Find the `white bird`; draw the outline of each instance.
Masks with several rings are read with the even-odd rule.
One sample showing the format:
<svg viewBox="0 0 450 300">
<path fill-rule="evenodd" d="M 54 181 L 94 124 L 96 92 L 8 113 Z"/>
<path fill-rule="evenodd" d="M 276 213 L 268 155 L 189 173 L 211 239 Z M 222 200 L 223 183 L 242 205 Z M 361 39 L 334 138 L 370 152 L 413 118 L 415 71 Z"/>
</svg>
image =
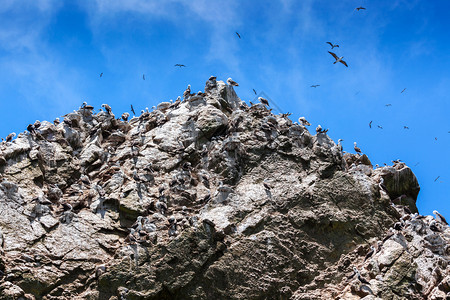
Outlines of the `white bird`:
<svg viewBox="0 0 450 300">
<path fill-rule="evenodd" d="M 335 53 L 328 51 L 328 53 L 329 53 L 334 57 L 336 61 L 332 63 L 335 64 L 338 62 L 341 62 L 343 64 L 347 67 L 348 67 L 347 63 L 341 59 L 345 58 L 342 56 L 343 57 L 338 57 Z"/>
<path fill-rule="evenodd" d="M 233 78 L 228 78 L 227 80 L 227 84 L 233 86 L 238 86 L 240 85 L 236 82 L 231 79 Z"/>
<path fill-rule="evenodd" d="M 306 117 L 300 117 L 298 120 L 298 122 L 302 124 L 304 126 L 308 126 L 312 125 L 304 118 Z"/>
</svg>

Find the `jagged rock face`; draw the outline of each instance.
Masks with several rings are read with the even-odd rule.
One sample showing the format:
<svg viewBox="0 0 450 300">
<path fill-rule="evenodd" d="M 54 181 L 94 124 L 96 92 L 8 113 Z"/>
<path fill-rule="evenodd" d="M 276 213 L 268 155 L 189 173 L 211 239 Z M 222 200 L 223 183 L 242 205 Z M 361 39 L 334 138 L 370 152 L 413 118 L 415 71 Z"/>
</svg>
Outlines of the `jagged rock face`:
<svg viewBox="0 0 450 300">
<path fill-rule="evenodd" d="M 22 133 L 11 143 L 2 143 L 0 155 L 0 243 L 0 299 L 32 298 L 41 299 L 240 299 L 316 299 L 322 295 L 361 295 L 360 290 L 347 292 L 342 281 L 369 242 L 379 239 L 404 213 L 391 204 L 391 199 L 402 194 L 410 210 L 414 211 L 418 188 L 416 177 L 404 164 L 373 170 L 367 157 L 347 154 L 345 160 L 340 148 L 324 132 L 312 137 L 304 126 L 293 123 L 286 115 L 275 115 L 260 103 L 249 107 L 238 98 L 232 87 L 214 79 L 207 81 L 205 93 L 187 95 L 185 101 L 162 102 L 154 112 L 145 112 L 125 123 L 107 112 L 93 113 L 91 109 L 83 108 L 66 116 L 58 125 L 43 121 L 36 134 Z M 418 267 L 408 266 L 405 271 L 416 284 L 425 287 L 423 280 L 415 277 Z M 399 281 L 393 279 L 387 283 L 396 295 L 408 295 L 404 287 L 395 288 Z M 391 246 L 404 258 L 406 241 L 398 236 L 400 247 Z M 389 272 L 395 264 L 379 264 L 372 269 Z M 429 237 L 429 243 L 447 243 L 443 239 Z M 427 264 L 419 252 L 417 265 Z M 424 295 L 418 288 L 409 293 Z M 382 177 L 387 189 L 379 188 Z"/>
</svg>

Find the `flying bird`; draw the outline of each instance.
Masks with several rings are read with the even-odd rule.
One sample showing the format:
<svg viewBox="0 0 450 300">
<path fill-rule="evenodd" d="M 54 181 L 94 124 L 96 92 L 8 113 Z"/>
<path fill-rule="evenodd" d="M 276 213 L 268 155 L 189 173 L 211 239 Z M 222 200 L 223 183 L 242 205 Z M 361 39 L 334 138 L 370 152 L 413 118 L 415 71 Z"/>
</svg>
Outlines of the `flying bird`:
<svg viewBox="0 0 450 300">
<path fill-rule="evenodd" d="M 409 129 L 409 127 L 407 126 L 403 126 L 404 129 Z"/>
<path fill-rule="evenodd" d="M 337 45 L 335 45 L 330 42 L 325 42 L 328 44 L 332 47 L 332 49 L 336 47 L 339 47 L 339 45 L 335 44 Z"/>
<path fill-rule="evenodd" d="M 253 89 L 254 94 L 257 95 L 257 93 L 255 89 Z"/>
<path fill-rule="evenodd" d="M 407 89 L 405 88 L 400 92 L 402 93 Z"/>
<path fill-rule="evenodd" d="M 380 129 L 384 129 L 383 128 L 381 125 L 378 125 L 376 126 Z"/>
<path fill-rule="evenodd" d="M 370 121 L 369 124 L 369 128 L 372 128 L 372 126 L 371 126 L 373 121 Z"/>
<path fill-rule="evenodd" d="M 186 65 L 182 64 L 175 64 L 174 66 L 182 68 L 180 67 L 186 67 Z"/>
<path fill-rule="evenodd" d="M 366 10 L 367 9 L 361 6 L 355 9 L 358 11 L 362 10 Z"/>
<path fill-rule="evenodd" d="M 387 104 L 384 106 L 388 107 L 392 106 L 392 104 Z"/>
<path fill-rule="evenodd" d="M 441 177 L 439 176 L 435 178 L 434 182 L 435 182 Z"/>
<path fill-rule="evenodd" d="M 143 78 L 144 81 L 145 79 L 145 75 L 144 73 L 142 78 Z"/>
<path fill-rule="evenodd" d="M 133 115 L 135 115 L 135 111 L 133 107 L 133 105 L 131 105 L 131 110 L 133 113 Z"/>
<path fill-rule="evenodd" d="M 315 88 L 321 85 L 316 85 L 318 84 L 314 85 L 311 85 L 311 87 Z"/>
<path fill-rule="evenodd" d="M 264 98 L 260 97 L 257 99 L 263 104 L 267 106 L 270 106 L 268 100 Z"/>
<path fill-rule="evenodd" d="M 100 74 L 100 79 L 103 75 L 103 72 L 101 73 Z"/>
<path fill-rule="evenodd" d="M 328 51 L 328 53 L 329 53 L 334 57 L 336 61 L 332 63 L 335 64 L 338 62 L 341 62 L 343 64 L 347 67 L 348 67 L 347 63 L 341 59 L 343 59 L 343 55 L 342 57 L 338 57 L 335 53 Z"/>
<path fill-rule="evenodd" d="M 237 32 L 235 32 L 239 39 L 241 39 L 241 37 L 239 33 Z"/>
</svg>

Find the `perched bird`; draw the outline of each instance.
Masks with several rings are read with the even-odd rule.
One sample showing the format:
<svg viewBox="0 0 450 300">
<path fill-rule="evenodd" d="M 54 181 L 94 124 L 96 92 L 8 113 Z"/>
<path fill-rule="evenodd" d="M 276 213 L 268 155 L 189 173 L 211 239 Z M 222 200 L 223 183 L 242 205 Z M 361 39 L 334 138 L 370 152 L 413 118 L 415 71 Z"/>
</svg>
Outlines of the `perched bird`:
<svg viewBox="0 0 450 300">
<path fill-rule="evenodd" d="M 253 89 L 254 94 L 257 95 L 257 93 L 255 89 Z"/>
<path fill-rule="evenodd" d="M 448 225 L 447 221 L 446 220 L 438 211 L 434 210 L 433 213 L 434 214 L 436 215 L 436 219 L 441 222 L 447 225 Z"/>
<path fill-rule="evenodd" d="M 55 126 L 56 124 L 56 126 L 60 124 L 60 122 L 59 118 L 56 118 L 53 122 Z"/>
<path fill-rule="evenodd" d="M 400 92 L 402 93 L 407 89 L 405 88 Z"/>
<path fill-rule="evenodd" d="M 395 233 L 393 229 L 391 228 L 390 227 L 388 234 L 384 237 L 382 241 L 383 243 L 392 237 Z"/>
<path fill-rule="evenodd" d="M 187 99 L 190 95 L 191 91 L 191 87 L 189 84 L 187 88 L 184 92 L 183 95 L 184 99 Z"/>
<path fill-rule="evenodd" d="M 11 142 L 12 140 L 16 135 L 17 134 L 13 132 L 9 134 L 6 138 L 6 142 Z"/>
<path fill-rule="evenodd" d="M 364 261 L 365 261 L 373 255 L 375 251 L 375 247 L 374 246 L 370 246 L 370 250 L 371 249 L 366 255 L 364 259 Z"/>
<path fill-rule="evenodd" d="M 314 85 L 309 86 L 315 88 L 321 85 L 316 85 L 318 84 Z"/>
<path fill-rule="evenodd" d="M 186 65 L 182 64 L 175 64 L 174 66 L 182 68 L 180 67 L 186 67 Z"/>
<path fill-rule="evenodd" d="M 237 32 L 235 32 L 239 39 L 241 39 L 241 37 L 239 33 Z"/>
<path fill-rule="evenodd" d="M 101 73 L 100 74 L 100 79 L 103 75 L 103 72 Z"/>
<path fill-rule="evenodd" d="M 372 126 L 371 126 L 373 121 L 370 121 L 369 124 L 369 128 L 372 128 Z"/>
<path fill-rule="evenodd" d="M 264 98 L 260 97 L 258 97 L 258 100 L 263 104 L 267 106 L 270 106 L 268 100 Z"/>
<path fill-rule="evenodd" d="M 358 11 L 362 10 L 366 10 L 367 9 L 361 6 L 355 9 Z"/>
<path fill-rule="evenodd" d="M 109 115 L 110 113 L 111 115 L 112 111 L 111 107 L 107 104 L 102 104 L 101 107 L 105 108 L 105 109 Z"/>
<path fill-rule="evenodd" d="M 339 45 L 335 44 L 337 45 L 335 45 L 330 42 L 325 42 L 328 44 L 332 47 L 332 49 L 336 47 L 339 47 Z"/>
<path fill-rule="evenodd" d="M 134 115 L 135 115 L 135 111 L 133 107 L 133 105 L 131 105 L 131 110 L 133 114 Z"/>
<path fill-rule="evenodd" d="M 31 134 L 35 134 L 36 132 L 35 133 L 35 128 L 33 124 L 29 124 L 27 127 L 27 129 Z"/>
<path fill-rule="evenodd" d="M 300 117 L 298 120 L 298 122 L 302 124 L 304 126 L 308 126 L 312 125 L 304 118 L 306 117 Z"/>
<path fill-rule="evenodd" d="M 125 112 L 126 113 L 123 113 L 121 117 L 123 121 L 128 121 L 129 113 Z"/>
<path fill-rule="evenodd" d="M 362 277 L 360 273 L 356 267 L 353 267 L 354 272 L 360 282 L 367 284 L 370 284 L 366 279 Z"/>
<path fill-rule="evenodd" d="M 387 104 L 384 106 L 388 107 L 392 106 L 392 104 Z"/>
<path fill-rule="evenodd" d="M 335 53 L 328 51 L 328 53 L 329 53 L 334 57 L 336 61 L 332 63 L 335 64 L 338 62 L 341 62 L 343 64 L 347 67 L 348 67 L 347 63 L 341 59 L 345 58 L 342 56 L 343 57 L 338 57 Z"/>
<path fill-rule="evenodd" d="M 357 144 L 358 143 L 354 142 L 354 149 L 358 154 L 362 154 L 361 150 L 358 146 L 357 148 Z"/>
<path fill-rule="evenodd" d="M 274 187 L 272 185 L 268 183 L 267 179 L 263 181 L 263 187 L 264 185 L 265 189 L 270 190 Z"/>
<path fill-rule="evenodd" d="M 409 129 L 409 127 L 407 126 L 403 126 L 404 129 Z"/>
<path fill-rule="evenodd" d="M 236 82 L 231 79 L 233 78 L 228 78 L 227 80 L 227 84 L 233 86 L 238 86 L 240 85 Z"/>
</svg>

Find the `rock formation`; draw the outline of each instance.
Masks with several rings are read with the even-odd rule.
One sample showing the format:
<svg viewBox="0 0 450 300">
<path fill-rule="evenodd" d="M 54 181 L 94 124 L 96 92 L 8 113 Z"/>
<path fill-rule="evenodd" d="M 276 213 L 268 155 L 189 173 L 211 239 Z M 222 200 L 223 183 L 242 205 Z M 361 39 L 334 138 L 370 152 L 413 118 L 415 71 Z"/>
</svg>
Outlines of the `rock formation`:
<svg viewBox="0 0 450 300">
<path fill-rule="evenodd" d="M 303 125 L 292 122 L 286 114 L 275 115 L 262 104 L 248 106 L 238 98 L 232 87 L 212 77 L 207 81 L 204 93 L 192 94 L 187 90 L 182 101 L 160 103 L 156 109 L 127 121 L 116 119 L 110 108 L 95 114 L 91 106 L 84 105 L 78 110 L 64 116 L 64 121 L 52 123 L 44 121 L 33 131 L 20 133 L 13 142 L 2 142 L 0 149 L 0 299 L 355 299 L 422 299 L 428 297 L 443 299 L 450 290 L 448 263 L 449 227 L 430 216 L 420 217 L 415 206 L 419 185 L 414 175 L 404 163 L 374 169 L 366 155 L 345 154 L 324 132 L 312 136 Z M 366 255 L 371 245 L 376 249 L 372 255 Z"/>
</svg>

